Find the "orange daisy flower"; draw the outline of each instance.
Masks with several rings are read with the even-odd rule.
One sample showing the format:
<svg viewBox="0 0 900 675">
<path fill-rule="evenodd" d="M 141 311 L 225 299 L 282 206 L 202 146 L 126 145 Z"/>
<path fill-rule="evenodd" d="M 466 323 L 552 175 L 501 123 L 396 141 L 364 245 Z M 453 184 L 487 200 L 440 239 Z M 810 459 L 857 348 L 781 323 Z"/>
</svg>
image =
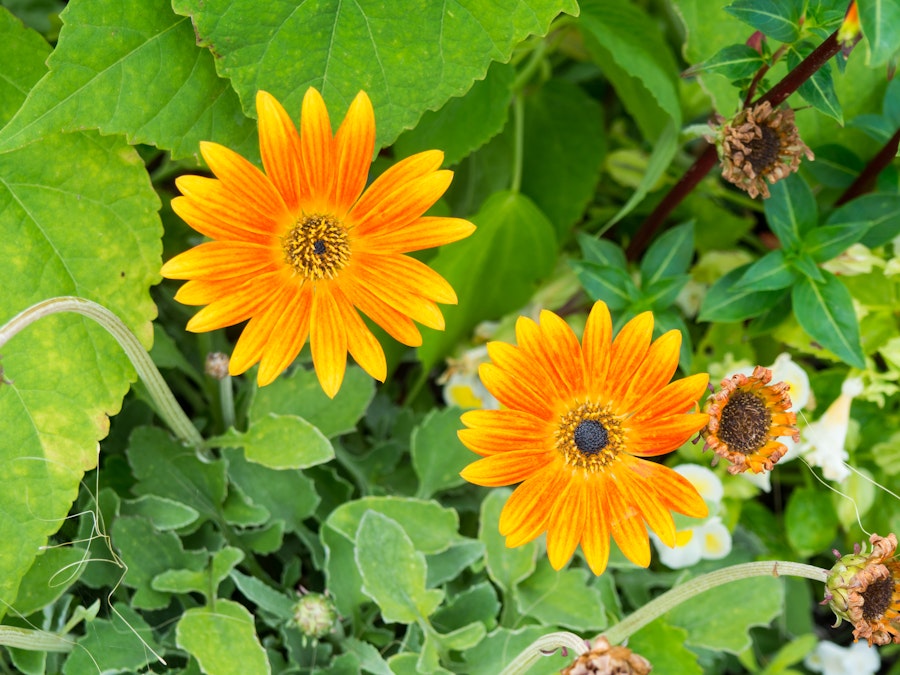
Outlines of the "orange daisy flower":
<svg viewBox="0 0 900 675">
<path fill-rule="evenodd" d="M 463 444 L 484 457 L 468 466 L 461 474 L 466 480 L 485 487 L 521 483 L 504 506 L 498 526 L 509 547 L 520 546 L 547 531 L 547 552 L 553 568 L 561 569 L 580 543 L 592 571 L 599 576 L 608 565 L 610 534 L 627 557 L 644 568 L 651 562 L 647 525 L 669 546 L 675 546 L 676 532 L 670 509 L 695 518 L 707 516 L 707 505 L 688 480 L 663 465 L 642 459 L 673 451 L 707 424 L 708 415 L 694 411 L 709 379 L 706 373 L 668 383 L 677 368 L 681 334 L 673 329 L 652 343 L 653 316 L 647 311 L 628 322 L 613 341 L 610 314 L 604 302 L 596 302 L 588 318 L 582 344 L 562 319 L 548 310 L 541 313 L 539 324 L 521 316 L 516 326 L 518 347 L 494 341 L 487 346 L 492 363 L 481 365 L 480 376 L 487 389 L 501 402 L 505 409 L 470 411 L 461 416 L 467 428 L 458 432 Z"/>
<path fill-rule="evenodd" d="M 421 216 L 447 191 L 453 172 L 439 169 L 444 157 L 440 151 L 423 152 L 396 163 L 364 191 L 375 144 L 374 111 L 364 91 L 355 98 L 335 135 L 321 94 L 311 87 L 304 96 L 299 132 L 282 106 L 269 94 L 260 90 L 256 98 L 263 172 L 235 152 L 215 143 L 201 143 L 200 150 L 216 179 L 184 175 L 175 182 L 182 195 L 172 201 L 173 210 L 195 230 L 213 239 L 171 259 L 162 267 L 164 277 L 189 280 L 174 297 L 187 305 L 206 305 L 187 324 L 188 331 L 204 332 L 248 321 L 235 347 L 228 367 L 231 375 L 241 374 L 258 362 L 260 387 L 273 381 L 295 358 L 309 338 L 314 367 L 323 390 L 332 398 L 340 387 L 345 372 L 347 351 L 373 377 L 383 381 L 387 373 L 383 348 L 361 318 L 358 309 L 404 345 L 419 346 L 423 338 L 413 321 L 440 330 L 445 324 L 437 303 L 457 303 L 455 292 L 441 276 L 406 253 L 461 240 L 475 230 L 467 220 Z"/>
</svg>

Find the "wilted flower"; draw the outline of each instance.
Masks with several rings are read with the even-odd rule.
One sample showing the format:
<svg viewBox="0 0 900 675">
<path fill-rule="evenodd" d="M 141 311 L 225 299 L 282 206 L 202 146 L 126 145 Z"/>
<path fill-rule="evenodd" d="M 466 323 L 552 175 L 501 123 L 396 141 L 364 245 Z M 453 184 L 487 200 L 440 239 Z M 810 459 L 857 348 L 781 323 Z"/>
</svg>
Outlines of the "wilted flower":
<svg viewBox="0 0 900 675">
<path fill-rule="evenodd" d="M 645 658 L 634 653 L 629 649 L 619 645 L 611 646 L 604 636 L 599 636 L 594 642 L 591 650 L 577 657 L 575 661 L 561 671 L 561 675 L 648 675 L 652 669 L 651 663 Z"/>
<path fill-rule="evenodd" d="M 871 645 L 884 645 L 892 642 L 900 644 L 900 563 L 894 559 L 898 538 L 892 533 L 885 537 L 874 534 L 870 536 L 871 552 L 866 553 L 857 545 L 853 554 L 841 555 L 827 576 L 825 600 L 837 617 L 836 627 L 846 620 L 854 625 L 853 635 L 856 640 L 863 638 Z"/>
<path fill-rule="evenodd" d="M 829 480 L 841 482 L 851 474 L 845 463 L 849 457 L 845 445 L 850 418 L 850 409 L 853 398 L 862 393 L 863 387 L 861 378 L 849 378 L 842 384 L 841 393 L 820 418 L 805 428 L 800 452 L 811 465 L 822 468 L 824 477 Z"/>
<path fill-rule="evenodd" d="M 721 381 L 721 390 L 708 398 L 705 410 L 710 416 L 709 425 L 701 431 L 706 443 L 715 453 L 732 463 L 728 468 L 729 473 L 736 474 L 749 470 L 754 473 L 771 470 L 776 462 L 786 453 L 787 447 L 777 439 L 785 435 L 799 440 L 795 413 L 787 412 L 792 404 L 788 393 L 789 385 L 783 382 L 770 385 L 772 371 L 757 365 L 750 377 L 740 373 Z"/>
<path fill-rule="evenodd" d="M 720 124 L 715 137 L 722 165 L 722 176 L 754 198 L 760 194 L 767 199 L 770 195 L 767 181 L 772 184 L 785 178 L 799 167 L 801 155 L 814 160 L 814 154 L 800 139 L 794 120 L 793 109 L 773 109 L 770 103 L 766 101 L 751 108 L 744 108 L 728 123 L 719 115 L 714 122 Z"/>
</svg>

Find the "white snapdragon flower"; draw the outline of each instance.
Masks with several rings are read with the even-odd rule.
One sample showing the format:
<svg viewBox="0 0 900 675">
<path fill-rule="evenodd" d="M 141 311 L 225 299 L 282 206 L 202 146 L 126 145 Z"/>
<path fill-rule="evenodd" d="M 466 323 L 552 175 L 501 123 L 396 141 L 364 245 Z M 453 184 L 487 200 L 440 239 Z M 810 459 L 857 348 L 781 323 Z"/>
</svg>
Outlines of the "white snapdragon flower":
<svg viewBox="0 0 900 675">
<path fill-rule="evenodd" d="M 804 659 L 804 664 L 809 670 L 827 675 L 874 675 L 879 672 L 881 665 L 878 649 L 868 646 L 866 642 L 857 642 L 845 648 L 828 641 L 821 641 L 811 653 Z"/>
<path fill-rule="evenodd" d="M 499 409 L 499 403 L 482 384 L 478 374 L 478 368 L 481 363 L 485 363 L 489 360 L 486 346 L 482 345 L 466 351 L 459 359 L 448 359 L 449 367 L 438 381 L 443 387 L 442 391 L 445 402 L 448 406 L 455 406 L 465 409 L 481 408 L 486 409 Z"/>
<path fill-rule="evenodd" d="M 850 416 L 850 409 L 853 398 L 861 394 L 863 390 L 863 384 L 861 378 L 849 378 L 842 383 L 841 393 L 821 417 L 803 430 L 803 439 L 801 443 L 801 453 L 811 465 L 822 468 L 824 477 L 829 480 L 843 482 L 851 473 L 844 463 L 849 457 L 845 445 Z"/>
</svg>

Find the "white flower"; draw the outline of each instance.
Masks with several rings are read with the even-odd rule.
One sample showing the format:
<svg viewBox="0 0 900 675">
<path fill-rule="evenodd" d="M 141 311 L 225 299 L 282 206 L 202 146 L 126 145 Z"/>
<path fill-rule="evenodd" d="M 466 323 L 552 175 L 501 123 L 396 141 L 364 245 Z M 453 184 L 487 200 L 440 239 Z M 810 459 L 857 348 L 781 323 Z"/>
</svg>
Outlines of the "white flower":
<svg viewBox="0 0 900 675">
<path fill-rule="evenodd" d="M 861 378 L 849 378 L 843 383 L 840 396 L 833 402 L 822 416 L 802 431 L 801 453 L 810 464 L 822 468 L 824 477 L 829 480 L 841 482 L 851 474 L 845 463 L 849 456 L 845 448 L 845 444 L 850 417 L 850 408 L 853 398 L 863 392 L 863 386 Z"/>
<path fill-rule="evenodd" d="M 478 375 L 478 368 L 480 364 L 488 361 L 487 347 L 483 345 L 466 351 L 459 359 L 448 359 L 449 367 L 438 381 L 443 387 L 443 398 L 448 406 L 457 406 L 464 409 L 480 408 L 489 409 L 499 409 L 499 403 L 483 385 Z"/>
<path fill-rule="evenodd" d="M 680 531 L 676 535 L 676 547 L 669 547 L 662 543 L 656 535 L 652 535 L 652 539 L 658 552 L 660 561 L 670 569 L 680 569 L 692 566 L 702 559 L 721 559 L 728 555 L 732 548 L 732 541 L 731 534 L 719 517 L 713 517 L 697 527 Z"/>
<path fill-rule="evenodd" d="M 876 648 L 869 647 L 866 642 L 856 642 L 849 647 L 845 648 L 828 641 L 821 641 L 816 647 L 804 660 L 804 664 L 809 670 L 827 675 L 874 675 L 879 672 L 881 664 L 879 652 Z"/>
<path fill-rule="evenodd" d="M 713 505 L 717 505 L 721 502 L 724 492 L 722 483 L 719 477 L 707 467 L 697 464 L 682 464 L 674 467 L 674 471 L 678 473 L 688 480 L 702 497 L 709 503 Z"/>
<path fill-rule="evenodd" d="M 789 353 L 782 353 L 776 358 L 774 363 L 769 368 L 772 372 L 772 383 L 785 382 L 789 385 L 789 394 L 791 398 L 792 406 L 789 411 L 797 412 L 802 409 L 809 403 L 811 392 L 809 378 L 805 370 L 793 360 Z"/>
<path fill-rule="evenodd" d="M 822 264 L 823 268 L 835 274 L 845 276 L 851 276 L 870 273 L 874 266 L 884 267 L 885 263 L 882 258 L 872 253 L 870 249 L 863 244 L 857 243 L 852 245 L 837 257 Z"/>
</svg>

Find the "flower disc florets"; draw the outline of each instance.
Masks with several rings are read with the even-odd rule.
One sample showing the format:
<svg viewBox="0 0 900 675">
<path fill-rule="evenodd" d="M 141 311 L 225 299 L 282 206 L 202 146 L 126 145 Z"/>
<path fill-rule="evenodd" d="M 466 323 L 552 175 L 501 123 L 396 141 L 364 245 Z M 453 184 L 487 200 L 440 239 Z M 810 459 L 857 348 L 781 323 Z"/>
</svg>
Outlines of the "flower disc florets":
<svg viewBox="0 0 900 675">
<path fill-rule="evenodd" d="M 790 109 L 773 109 L 769 102 L 764 102 L 750 108 L 744 108 L 728 123 L 718 115 L 715 121 L 719 124 L 715 138 L 721 161 L 723 178 L 734 184 L 754 198 L 761 194 L 765 199 L 771 195 L 766 181 L 773 184 L 799 169 L 801 154 L 812 160 L 815 156 L 800 138 L 794 120 L 794 112 Z"/>
</svg>

